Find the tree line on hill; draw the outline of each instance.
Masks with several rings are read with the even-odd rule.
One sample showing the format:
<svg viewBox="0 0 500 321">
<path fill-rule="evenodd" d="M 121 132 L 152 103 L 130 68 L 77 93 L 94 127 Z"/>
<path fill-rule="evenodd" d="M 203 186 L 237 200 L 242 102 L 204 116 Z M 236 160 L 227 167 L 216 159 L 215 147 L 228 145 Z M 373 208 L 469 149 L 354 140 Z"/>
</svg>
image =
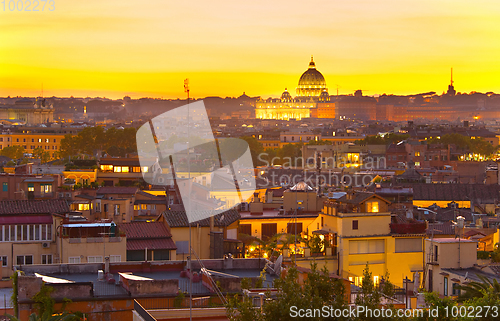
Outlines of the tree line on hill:
<svg viewBox="0 0 500 321">
<path fill-rule="evenodd" d="M 131 128 L 119 129 L 112 127 L 106 130 L 100 126 L 94 127 L 86 127 L 76 135 L 68 134 L 61 140 L 60 157 L 63 158 L 79 155 L 90 155 L 94 156 L 99 152 L 109 154 L 107 155 L 118 157 L 124 157 L 128 154 L 137 152 L 136 137 L 136 129 L 132 127 Z"/>
</svg>

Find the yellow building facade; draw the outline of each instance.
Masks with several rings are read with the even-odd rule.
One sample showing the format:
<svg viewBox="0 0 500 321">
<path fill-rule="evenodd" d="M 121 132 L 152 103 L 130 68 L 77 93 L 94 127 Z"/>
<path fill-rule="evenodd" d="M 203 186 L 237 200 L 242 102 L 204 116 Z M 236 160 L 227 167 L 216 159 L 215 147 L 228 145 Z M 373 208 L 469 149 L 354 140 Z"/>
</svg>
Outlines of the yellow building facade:
<svg viewBox="0 0 500 321">
<path fill-rule="evenodd" d="M 339 275 L 352 281 L 356 285 L 361 285 L 363 273 L 367 263 L 376 283 L 388 272 L 392 283 L 398 286 L 402 286 L 404 277 L 412 278 L 415 272 L 419 273 L 423 272 L 423 242 L 424 234 L 402 234 L 394 233 L 391 229 L 391 214 L 388 210 L 389 202 L 373 193 L 361 193 L 350 198 L 349 194 L 338 201 L 326 201 L 322 212 L 333 217 L 333 226 L 327 228 L 337 235 L 337 252 Z"/>
<path fill-rule="evenodd" d="M 71 179 L 75 180 L 76 185 L 77 184 L 79 183 L 83 185 L 89 185 L 97 180 L 97 169 L 71 169 L 73 170 L 63 171 L 64 178 L 67 179 Z"/>
<path fill-rule="evenodd" d="M 64 134 L 42 133 L 0 133 L 0 150 L 6 147 L 15 146 L 22 146 L 25 150 L 26 153 L 33 153 L 34 149 L 40 148 L 47 152 L 49 152 L 51 157 L 55 157 L 60 150 L 61 141 L 64 137 Z"/>
</svg>

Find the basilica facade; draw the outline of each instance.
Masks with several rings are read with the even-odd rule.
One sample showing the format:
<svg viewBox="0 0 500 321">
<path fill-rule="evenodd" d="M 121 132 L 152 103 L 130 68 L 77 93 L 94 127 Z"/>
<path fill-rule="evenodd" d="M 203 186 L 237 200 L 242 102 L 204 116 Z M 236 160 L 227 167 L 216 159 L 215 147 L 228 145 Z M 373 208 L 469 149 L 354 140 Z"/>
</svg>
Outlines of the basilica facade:
<svg viewBox="0 0 500 321">
<path fill-rule="evenodd" d="M 313 58 L 312 57 L 308 68 L 300 77 L 296 91 L 296 97 L 292 97 L 286 88 L 279 99 L 270 98 L 266 100 L 260 99 L 256 102 L 255 111 L 257 119 L 271 119 L 284 120 L 295 119 L 299 120 L 303 118 L 315 117 L 316 118 L 335 118 L 335 104 L 330 102 L 330 98 L 324 77 L 316 68 Z"/>
</svg>

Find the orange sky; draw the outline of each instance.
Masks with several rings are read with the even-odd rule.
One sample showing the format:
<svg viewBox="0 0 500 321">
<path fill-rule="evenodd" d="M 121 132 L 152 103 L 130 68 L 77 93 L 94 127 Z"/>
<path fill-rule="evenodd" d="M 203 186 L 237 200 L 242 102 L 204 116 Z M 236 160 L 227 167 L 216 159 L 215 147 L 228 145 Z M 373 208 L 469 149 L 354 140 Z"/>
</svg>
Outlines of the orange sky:
<svg viewBox="0 0 500 321">
<path fill-rule="evenodd" d="M 137 98 L 146 96 L 170 98 L 184 97 L 183 78 L 190 78 L 192 96 L 199 97 L 211 95 L 238 96 L 244 91 L 251 96 L 277 96 L 287 87 L 294 94 L 300 74 L 307 69 L 310 56 L 314 55 L 317 68 L 324 74 L 330 94 L 335 94 L 338 85 L 340 94 L 349 94 L 360 88 L 368 95 L 388 93 L 403 94 L 431 91 L 442 92 L 448 86 L 450 67 L 454 68 L 455 88 L 459 91 L 500 91 L 500 0 L 404 0 L 374 0 L 248 1 L 170 1 L 150 0 L 146 2 L 118 0 L 55 0 L 55 11 L 32 12 L 4 11 L 0 6 L 0 96 L 39 96 L 43 82 L 44 96 L 102 96 L 118 98 L 128 95 Z"/>
</svg>

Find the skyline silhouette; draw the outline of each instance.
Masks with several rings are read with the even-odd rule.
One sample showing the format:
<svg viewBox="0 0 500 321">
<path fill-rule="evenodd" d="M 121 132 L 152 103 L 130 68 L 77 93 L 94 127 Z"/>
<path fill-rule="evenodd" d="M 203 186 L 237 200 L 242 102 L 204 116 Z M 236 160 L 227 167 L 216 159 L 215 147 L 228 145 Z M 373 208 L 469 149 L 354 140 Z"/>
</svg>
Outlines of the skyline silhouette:
<svg viewBox="0 0 500 321">
<path fill-rule="evenodd" d="M 496 41 L 500 26 L 497 22 L 500 6 L 497 1 L 481 0 L 472 4 L 466 1 L 414 1 L 396 2 L 385 0 L 375 2 L 359 0 L 348 2 L 316 1 L 309 3 L 284 1 L 241 3 L 218 0 L 210 2 L 166 3 L 159 1 L 138 4 L 112 0 L 103 3 L 96 1 L 80 2 L 72 0 L 56 4 L 56 10 L 36 13 L 9 11 L 0 12 L 0 96 L 40 96 L 42 84 L 45 96 L 102 96 L 119 99 L 127 94 L 133 98 L 146 97 L 180 98 L 184 96 L 182 83 L 185 78 L 191 78 L 194 96 L 239 96 L 243 91 L 252 96 L 279 96 L 285 88 L 296 88 L 297 78 L 307 65 L 309 57 L 313 55 L 333 94 L 338 84 L 340 94 L 349 94 L 360 88 L 370 94 L 409 94 L 432 91 L 441 94 L 449 83 L 449 69 L 454 68 L 455 88 L 460 92 L 500 92 L 500 85 L 495 81 L 500 73 L 500 66 L 496 54 L 500 48 L 500 42 Z"/>
</svg>

